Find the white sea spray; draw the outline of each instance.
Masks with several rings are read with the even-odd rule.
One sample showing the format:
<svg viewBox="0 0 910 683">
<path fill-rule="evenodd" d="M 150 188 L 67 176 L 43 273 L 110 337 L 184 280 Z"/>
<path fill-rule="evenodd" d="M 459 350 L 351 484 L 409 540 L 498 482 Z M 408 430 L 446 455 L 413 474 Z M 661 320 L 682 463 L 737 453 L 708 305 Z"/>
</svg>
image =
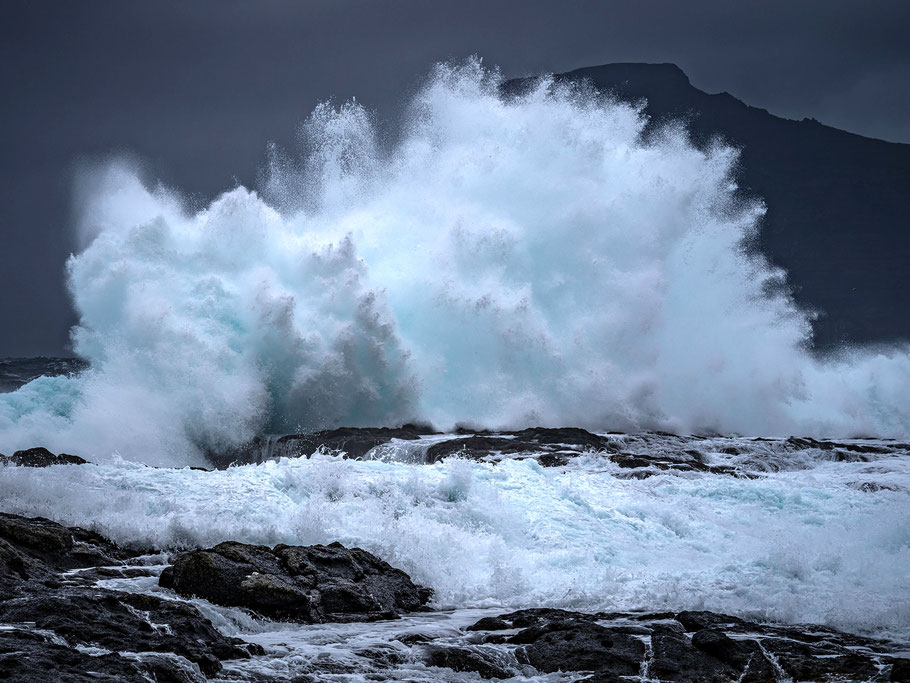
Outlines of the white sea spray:
<svg viewBox="0 0 910 683">
<path fill-rule="evenodd" d="M 683 127 L 671 125 L 646 137 L 641 110 L 579 88 L 557 86 L 546 79 L 524 96 L 504 100 L 497 91 L 499 76 L 471 62 L 439 66 L 414 99 L 398 140 L 391 147 L 379 143 L 368 113 L 357 104 L 318 107 L 304 127 L 305 153 L 300 160 L 276 153 L 262 195 L 238 186 L 196 211 L 168 188 L 148 188 L 125 164 L 114 164 L 82 185 L 80 235 L 84 248 L 67 265 L 71 293 L 81 321 L 72 334 L 76 350 L 92 367 L 73 379 L 42 378 L 0 398 L 0 451 L 40 445 L 98 460 L 113 456 L 156 464 L 201 463 L 205 452 L 242 444 L 257 433 L 426 420 L 445 428 L 461 420 L 490 427 L 571 424 L 596 428 L 710 430 L 726 433 L 905 436 L 910 430 L 910 358 L 905 347 L 851 350 L 822 360 L 809 351 L 809 322 L 778 283 L 784 275 L 742 247 L 755 232 L 764 207 L 735 199 L 736 151 L 719 143 L 703 151 L 690 144 Z"/>
<path fill-rule="evenodd" d="M 93 528 L 119 542 L 174 548 L 214 544 L 226 539 L 265 544 L 341 543 L 370 550 L 436 591 L 436 607 L 556 607 L 587 610 L 703 608 L 763 620 L 824 623 L 847 630 L 910 637 L 910 494 L 896 482 L 909 480 L 906 457 L 883 456 L 871 462 L 816 462 L 812 468 L 766 474 L 756 479 L 690 473 L 630 479 L 603 455 L 583 456 L 567 468 L 543 468 L 531 460 L 506 460 L 497 465 L 454 460 L 427 466 L 381 461 L 356 461 L 318 454 L 311 459 L 288 459 L 212 472 L 183 469 L 158 469 L 124 461 L 95 465 L 0 468 L 0 496 L 5 511 L 48 516 L 63 523 Z M 859 488 L 866 481 L 881 486 Z"/>
</svg>

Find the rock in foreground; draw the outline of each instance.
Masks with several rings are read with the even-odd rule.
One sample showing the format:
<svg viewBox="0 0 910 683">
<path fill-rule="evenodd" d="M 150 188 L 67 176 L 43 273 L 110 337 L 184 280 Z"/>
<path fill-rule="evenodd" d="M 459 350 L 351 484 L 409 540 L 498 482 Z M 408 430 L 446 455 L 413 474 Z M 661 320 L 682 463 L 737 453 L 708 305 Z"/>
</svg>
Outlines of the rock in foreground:
<svg viewBox="0 0 910 683">
<path fill-rule="evenodd" d="M 337 621 L 367 621 L 394 618 L 401 613 L 422 609 L 431 597 L 431 590 L 416 586 L 408 575 L 369 553 L 358 548 L 348 549 L 338 543 L 303 547 L 280 545 L 273 548 L 226 541 L 210 549 L 189 552 L 179 556 L 160 576 L 160 585 L 174 589 L 179 595 L 200 597 L 220 605 L 248 608 L 272 618 L 310 623 Z"/>
<path fill-rule="evenodd" d="M 580 672 L 587 681 L 651 680 L 679 683 L 756 683 L 782 681 L 903 681 L 908 660 L 892 655 L 888 644 L 815 625 L 783 627 L 759 624 L 712 612 L 586 614 L 552 609 L 530 609 L 482 619 L 466 630 L 477 635 L 477 643 L 496 644 L 511 650 L 516 667 L 531 666 L 536 672 Z M 445 661 L 434 652 L 434 662 Z M 486 678 L 484 668 L 475 671 Z"/>
<path fill-rule="evenodd" d="M 139 553 L 121 548 L 98 534 L 84 529 L 66 527 L 48 520 L 0 513 L 0 679 L 39 682 L 96 680 L 161 681 L 200 681 L 221 671 L 221 660 L 244 658 L 261 653 L 261 648 L 221 634 L 194 606 L 155 596 L 111 590 L 95 585 L 98 577 L 122 577 L 148 575 L 148 570 L 131 563 L 139 561 Z"/>
<path fill-rule="evenodd" d="M 17 451 L 10 456 L 0 454 L 0 465 L 16 465 L 26 467 L 47 467 L 55 465 L 78 464 L 87 464 L 86 460 L 78 456 L 66 454 L 55 454 L 42 447 L 36 447 L 25 450 Z"/>
</svg>

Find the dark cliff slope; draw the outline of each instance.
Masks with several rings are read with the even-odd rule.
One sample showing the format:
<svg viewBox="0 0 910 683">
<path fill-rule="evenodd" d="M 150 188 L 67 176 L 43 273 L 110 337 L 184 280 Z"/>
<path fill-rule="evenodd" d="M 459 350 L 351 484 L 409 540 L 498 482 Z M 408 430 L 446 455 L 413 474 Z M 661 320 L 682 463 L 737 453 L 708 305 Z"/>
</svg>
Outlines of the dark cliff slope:
<svg viewBox="0 0 910 683">
<path fill-rule="evenodd" d="M 821 314 L 814 324 L 817 346 L 822 348 L 846 342 L 910 340 L 910 221 L 906 205 L 910 194 L 910 145 L 865 138 L 806 119 L 797 121 L 780 118 L 762 109 L 749 106 L 727 93 L 708 94 L 695 88 L 679 68 L 671 64 L 614 64 L 581 69 L 556 76 L 560 80 L 588 80 L 601 90 L 625 100 L 647 100 L 647 112 L 654 126 L 671 119 L 685 122 L 695 142 L 704 144 L 719 136 L 741 149 L 741 166 L 736 178 L 744 193 L 763 198 L 768 210 L 760 231 L 760 245 L 773 263 L 786 268 L 798 303 Z M 518 93 L 530 81 L 522 79 L 504 83 L 506 93 Z"/>
</svg>

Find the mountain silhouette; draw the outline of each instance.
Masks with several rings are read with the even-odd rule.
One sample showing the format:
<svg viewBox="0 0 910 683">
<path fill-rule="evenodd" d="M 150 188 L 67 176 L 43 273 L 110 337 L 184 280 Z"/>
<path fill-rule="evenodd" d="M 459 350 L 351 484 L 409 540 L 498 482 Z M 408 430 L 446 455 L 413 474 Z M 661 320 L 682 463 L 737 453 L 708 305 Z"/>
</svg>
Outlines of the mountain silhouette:
<svg viewBox="0 0 910 683">
<path fill-rule="evenodd" d="M 910 194 L 910 145 L 867 138 L 824 125 L 812 119 L 789 120 L 748 105 L 728 93 L 709 94 L 693 87 L 684 72 L 674 64 L 619 63 L 580 69 L 555 76 L 557 81 L 588 81 L 599 90 L 623 100 L 645 101 L 650 130 L 672 120 L 685 123 L 695 144 L 704 146 L 719 138 L 741 149 L 741 162 L 735 176 L 742 195 L 762 198 L 767 207 L 756 244 L 774 264 L 786 268 L 797 303 L 818 314 L 813 323 L 816 348 L 831 348 L 842 344 L 910 340 L 910 222 L 907 204 Z M 505 94 L 520 94 L 536 79 L 509 80 L 502 85 Z"/>
</svg>

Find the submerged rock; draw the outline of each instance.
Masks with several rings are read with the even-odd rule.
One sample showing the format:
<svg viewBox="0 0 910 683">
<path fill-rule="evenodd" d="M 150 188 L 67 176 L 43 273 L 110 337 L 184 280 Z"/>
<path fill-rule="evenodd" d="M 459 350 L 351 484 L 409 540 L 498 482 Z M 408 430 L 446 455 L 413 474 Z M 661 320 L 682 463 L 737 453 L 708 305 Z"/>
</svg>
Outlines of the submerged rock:
<svg viewBox="0 0 910 683">
<path fill-rule="evenodd" d="M 196 664 L 205 675 L 210 676 L 221 670 L 221 659 L 249 658 L 251 649 L 240 640 L 223 636 L 192 605 L 162 599 L 154 596 L 88 588 L 74 588 L 47 594 L 27 594 L 0 603 L 0 623 L 29 623 L 33 629 L 52 632 L 71 646 L 92 647 L 114 652 L 153 652 L 174 654 Z M 262 652 L 253 645 L 253 653 Z"/>
<path fill-rule="evenodd" d="M 189 552 L 179 556 L 160 576 L 160 585 L 174 589 L 179 595 L 202 597 L 216 604 L 248 608 L 269 617 L 311 623 L 334 621 L 365 621 L 394 618 L 401 612 L 420 610 L 430 600 L 431 590 L 415 586 L 408 575 L 369 553 L 357 548 L 348 549 L 340 544 L 305 546 L 278 545 L 273 548 L 226 541 L 210 549 Z"/>
</svg>

